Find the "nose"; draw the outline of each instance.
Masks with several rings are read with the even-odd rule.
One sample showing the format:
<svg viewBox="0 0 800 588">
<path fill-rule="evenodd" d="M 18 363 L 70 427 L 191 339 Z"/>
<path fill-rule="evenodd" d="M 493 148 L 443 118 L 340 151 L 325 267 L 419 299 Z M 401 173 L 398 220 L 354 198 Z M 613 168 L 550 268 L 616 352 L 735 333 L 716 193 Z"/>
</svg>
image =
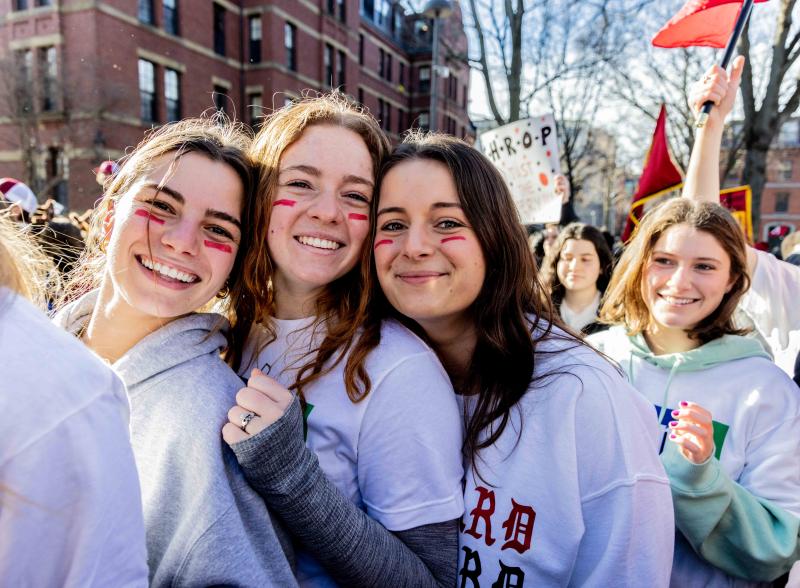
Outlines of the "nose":
<svg viewBox="0 0 800 588">
<path fill-rule="evenodd" d="M 403 254 L 412 259 L 417 259 L 429 256 L 433 253 L 433 242 L 425 227 L 419 226 L 416 227 L 412 226 L 408 229 L 404 243 Z"/>
<path fill-rule="evenodd" d="M 668 285 L 679 291 L 690 286 L 690 268 L 683 265 L 677 265 L 668 280 Z"/>
<path fill-rule="evenodd" d="M 180 220 L 171 224 L 163 231 L 161 239 L 162 244 L 179 255 L 185 254 L 192 255 L 196 255 L 198 250 L 199 230 L 197 226 L 185 219 Z"/>
<path fill-rule="evenodd" d="M 568 260 L 567 266 L 569 270 L 574 271 L 576 268 L 578 264 L 578 260 L 575 258 Z"/>
<path fill-rule="evenodd" d="M 308 213 L 311 217 L 324 223 L 335 223 L 343 218 L 343 213 L 336 192 L 332 190 L 323 189 L 314 199 L 308 209 Z"/>
</svg>

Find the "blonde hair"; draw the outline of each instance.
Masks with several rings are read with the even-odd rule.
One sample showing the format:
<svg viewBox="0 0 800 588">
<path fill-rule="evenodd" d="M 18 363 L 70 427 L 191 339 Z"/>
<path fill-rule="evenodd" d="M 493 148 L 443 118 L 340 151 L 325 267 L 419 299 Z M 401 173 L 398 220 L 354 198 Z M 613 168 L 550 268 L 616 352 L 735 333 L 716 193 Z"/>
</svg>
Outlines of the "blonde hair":
<svg viewBox="0 0 800 588">
<path fill-rule="evenodd" d="M 781 254 L 784 259 L 788 257 L 796 246 L 800 245 L 800 230 L 795 230 L 794 232 L 786 236 L 781 243 Z"/>
<path fill-rule="evenodd" d="M 225 357 L 235 369 L 240 361 L 244 341 L 255 317 L 257 299 L 261 292 L 248 289 L 251 281 L 244 278 L 254 269 L 247 267 L 245 259 L 253 245 L 258 245 L 258 240 L 254 238 L 254 220 L 262 214 L 260 199 L 254 197 L 253 189 L 256 182 L 256 170 L 248 155 L 252 139 L 242 124 L 229 122 L 223 115 L 217 114 L 211 117 L 192 118 L 168 124 L 148 133 L 135 149 L 120 162 L 120 169 L 105 185 L 105 193 L 92 213 L 84 251 L 69 279 L 58 306 L 65 304 L 100 285 L 105 271 L 106 259 L 104 248 L 109 238 L 104 226 L 116 203 L 135 186 L 138 181 L 152 171 L 160 158 L 169 155 L 174 156 L 164 181 L 172 174 L 180 158 L 187 153 L 196 153 L 226 164 L 235 171 L 243 186 L 242 234 L 236 259 L 226 284 L 229 294 L 214 307 L 230 321 L 232 328 L 227 334 L 229 344 Z M 259 254 L 266 255 L 265 249 Z"/>
<path fill-rule="evenodd" d="M 744 334 L 733 324 L 733 313 L 741 297 L 751 284 L 747 271 L 746 245 L 743 232 L 728 210 L 717 204 L 694 202 L 684 198 L 676 198 L 667 201 L 647 213 L 625 249 L 614 271 L 600 310 L 601 322 L 624 325 L 629 335 L 635 335 L 644 332 L 650 325 L 650 313 L 645 303 L 642 292 L 644 272 L 657 242 L 665 231 L 675 225 L 684 224 L 709 234 L 715 238 L 730 258 L 730 274 L 731 288 L 723 297 L 718 307 L 688 332 L 690 338 L 706 343 L 727 334 Z"/>
<path fill-rule="evenodd" d="M 0 287 L 5 287 L 24 297 L 43 309 L 47 307 L 48 291 L 57 289 L 58 274 L 54 270 L 52 262 L 30 235 L 23 233 L 15 222 L 6 214 L 0 214 Z"/>
</svg>

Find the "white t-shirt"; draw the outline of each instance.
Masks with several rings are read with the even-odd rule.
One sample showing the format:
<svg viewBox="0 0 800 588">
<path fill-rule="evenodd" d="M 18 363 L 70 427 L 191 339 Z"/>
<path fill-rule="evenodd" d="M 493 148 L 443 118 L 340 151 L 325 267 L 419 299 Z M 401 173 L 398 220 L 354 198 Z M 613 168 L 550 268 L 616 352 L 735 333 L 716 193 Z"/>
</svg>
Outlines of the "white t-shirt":
<svg viewBox="0 0 800 588">
<path fill-rule="evenodd" d="M 536 374 L 562 372 L 533 384 L 512 412 L 512 418 L 496 443 L 478 453 L 477 471 L 468 467 L 465 492 L 465 511 L 460 539 L 459 586 L 507 586 L 524 587 L 553 586 L 667 586 L 672 562 L 674 522 L 669 482 L 654 447 L 659 430 L 652 406 L 628 384 L 614 368 L 590 348 L 552 339 L 536 349 L 555 353 L 537 356 Z"/>
<path fill-rule="evenodd" d="M 305 389 L 307 432 L 307 445 L 318 457 L 322 470 L 346 497 L 389 530 L 398 531 L 459 518 L 463 512 L 461 443 L 463 435 L 459 409 L 449 379 L 432 350 L 398 322 L 386 321 L 381 329 L 381 342 L 369 355 L 365 364 L 373 389 L 361 402 L 353 403 L 347 395 L 344 384 L 345 359 L 331 371 Z M 275 320 L 277 339 L 268 345 L 253 359 L 253 351 L 262 348 L 267 336 L 262 327 L 256 327 L 248 339 L 241 375 L 247 379 L 252 367 L 258 367 L 287 387 L 294 383 L 296 372 L 309 358 L 305 354 L 315 350 L 324 337 L 321 326 L 312 334 L 313 319 Z M 305 553 L 298 555 L 298 580 L 301 585 L 329 585 L 330 581 L 319 566 Z"/>
<path fill-rule="evenodd" d="M 581 311 L 575 311 L 569 307 L 565 300 L 562 300 L 559 310 L 561 317 L 570 328 L 579 333 L 583 328 L 597 320 L 597 315 L 600 303 L 600 292 L 598 291 L 590 304 Z"/>
<path fill-rule="evenodd" d="M 739 321 L 752 324 L 755 328 L 762 341 L 766 343 L 777 365 L 790 376 L 794 376 L 794 366 L 800 347 L 800 267 L 782 261 L 767 252 L 756 251 L 757 259 L 756 269 L 751 277 L 751 286 L 740 301 L 739 308 L 750 321 Z"/>
<path fill-rule="evenodd" d="M 7 586 L 109 586 L 122 587 L 147 586 L 148 573 L 140 489 L 128 432 L 129 407 L 124 387 L 118 377 L 75 338 L 50 324 L 46 316 L 23 299 L 0 288 L 0 355 L 3 367 L 0 390 L 0 576 Z"/>
</svg>

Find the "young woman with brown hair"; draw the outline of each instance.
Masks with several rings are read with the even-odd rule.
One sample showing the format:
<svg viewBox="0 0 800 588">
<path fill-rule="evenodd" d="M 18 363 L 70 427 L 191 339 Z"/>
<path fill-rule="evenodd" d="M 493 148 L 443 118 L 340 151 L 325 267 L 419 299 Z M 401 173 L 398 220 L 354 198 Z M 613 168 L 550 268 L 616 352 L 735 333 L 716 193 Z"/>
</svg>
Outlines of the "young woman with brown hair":
<svg viewBox="0 0 800 588">
<path fill-rule="evenodd" d="M 800 403 L 794 383 L 773 362 L 757 340 L 746 336 L 734 323 L 734 312 L 749 283 L 744 233 L 729 212 L 717 204 L 681 198 L 664 203 L 646 215 L 618 263 L 601 309 L 601 320 L 617 325 L 588 339 L 622 366 L 633 385 L 655 405 L 663 430 L 659 451 L 671 483 L 677 528 L 672 583 L 676 586 L 748 586 L 771 581 L 787 571 L 797 556 L 800 507 Z M 694 152 L 688 180 L 700 173 L 717 176 L 718 166 L 705 166 Z"/>
<path fill-rule="evenodd" d="M 589 334 L 603 330 L 608 327 L 597 322 L 600 300 L 609 282 L 613 267 L 613 256 L 601 231 L 593 226 L 580 223 L 571 223 L 562 230 L 545 258 L 542 269 L 542 280 L 554 306 L 564 322 L 576 332 Z"/>
<path fill-rule="evenodd" d="M 667 479 L 651 445 L 657 432 L 651 409 L 624 381 L 618 372 L 593 350 L 565 331 L 543 292 L 511 195 L 497 170 L 483 155 L 451 136 L 410 136 L 383 164 L 375 221 L 374 258 L 367 287 L 374 302 L 359 345 L 370 345 L 376 317 L 393 316 L 426 339 L 439 356 L 457 392 L 466 431 L 464 450 L 467 467 L 458 574 L 463 585 L 632 585 L 643 581 L 654 586 L 666 585 L 670 564 L 672 513 Z"/>
<path fill-rule="evenodd" d="M 363 265 L 370 256 L 369 235 L 377 170 L 390 145 L 374 119 L 337 94 L 299 101 L 272 114 L 256 138 L 252 155 L 265 168 L 258 193 L 270 207 L 261 232 L 268 249 L 269 284 L 263 290 L 266 309 L 252 332 L 240 373 L 249 378 L 247 387 L 240 392 L 223 431 L 253 485 L 304 548 L 298 553 L 298 580 L 301 585 L 394 586 L 453 586 L 457 553 L 457 520 L 462 512 L 461 427 L 451 385 L 431 349 L 395 320 L 379 321 L 367 335 L 362 328 L 364 307 Z M 356 344 L 366 336 L 376 344 L 367 349 Z M 294 402 L 291 388 L 303 400 Z"/>
<path fill-rule="evenodd" d="M 81 339 L 87 346 L 113 366 L 126 384 L 131 402 L 131 437 L 142 487 L 150 582 L 152 586 L 233 585 L 242 586 L 295 585 L 288 545 L 284 546 L 263 501 L 251 488 L 219 434 L 241 381 L 219 355 L 225 348 L 234 362 L 258 306 L 259 290 L 252 289 L 245 277 L 256 278 L 261 270 L 254 220 L 259 217 L 260 201 L 253 195 L 254 168 L 247 154 L 251 139 L 237 126 L 218 119 L 190 119 L 166 125 L 149 134 L 126 159 L 110 183 L 95 213 L 86 250 L 66 295 L 72 301 L 60 310 L 55 321 Z M 213 303 L 219 312 L 201 312 Z"/>
</svg>

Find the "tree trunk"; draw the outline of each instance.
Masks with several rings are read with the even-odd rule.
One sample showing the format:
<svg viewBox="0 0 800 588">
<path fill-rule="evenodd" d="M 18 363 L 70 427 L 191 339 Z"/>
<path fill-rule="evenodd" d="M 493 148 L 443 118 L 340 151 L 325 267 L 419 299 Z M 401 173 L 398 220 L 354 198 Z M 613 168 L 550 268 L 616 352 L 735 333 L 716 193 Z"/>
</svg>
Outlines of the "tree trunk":
<svg viewBox="0 0 800 588">
<path fill-rule="evenodd" d="M 750 185 L 752 192 L 752 220 L 754 226 L 758 226 L 760 219 L 761 202 L 763 190 L 766 182 L 766 172 L 768 145 L 764 146 L 763 141 L 750 146 L 746 151 L 744 168 L 742 178 L 742 183 Z"/>
</svg>

